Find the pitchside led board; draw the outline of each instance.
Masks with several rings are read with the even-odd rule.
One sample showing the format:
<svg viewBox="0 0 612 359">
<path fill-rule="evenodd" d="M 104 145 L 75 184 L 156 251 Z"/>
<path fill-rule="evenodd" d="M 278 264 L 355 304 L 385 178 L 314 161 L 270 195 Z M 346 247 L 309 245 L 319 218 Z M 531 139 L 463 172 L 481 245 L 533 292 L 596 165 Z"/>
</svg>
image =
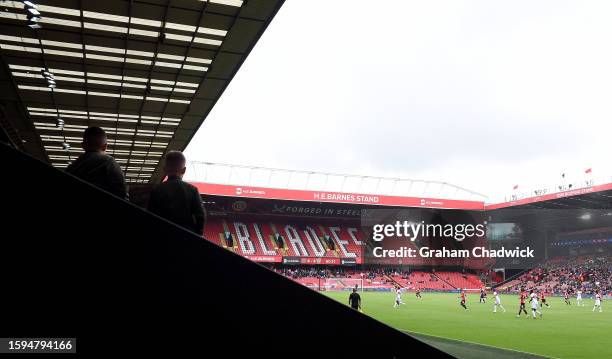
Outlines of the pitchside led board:
<svg viewBox="0 0 612 359">
<path fill-rule="evenodd" d="M 402 266 L 456 266 L 475 270 L 489 268 L 493 265 L 498 268 L 517 269 L 530 268 L 562 252 L 564 246 L 572 245 L 572 250 L 581 251 L 566 235 L 570 233 L 588 233 L 593 230 L 612 227 L 612 214 L 609 209 L 594 210 L 560 209 L 498 209 L 486 211 L 475 211 L 419 208 L 407 209 L 362 209 L 361 222 L 363 237 L 367 239 L 363 252 L 364 264 Z M 589 246 L 588 251 L 592 253 L 594 247 L 600 254 L 608 254 L 612 238 L 598 238 L 588 241 L 581 241 L 579 246 Z"/>
</svg>

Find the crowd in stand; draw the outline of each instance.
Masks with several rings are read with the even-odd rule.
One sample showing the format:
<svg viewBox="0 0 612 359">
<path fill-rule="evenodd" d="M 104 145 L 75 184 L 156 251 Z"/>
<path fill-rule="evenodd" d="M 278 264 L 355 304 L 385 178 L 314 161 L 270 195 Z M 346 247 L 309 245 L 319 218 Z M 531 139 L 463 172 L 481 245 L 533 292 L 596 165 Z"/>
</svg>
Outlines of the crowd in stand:
<svg viewBox="0 0 612 359">
<path fill-rule="evenodd" d="M 305 267 L 294 267 L 272 268 L 276 272 L 293 279 L 308 277 L 322 278 L 341 277 L 346 276 L 346 272 L 342 267 L 335 268 L 331 267 L 328 269 L 313 267 L 303 266 Z"/>
<path fill-rule="evenodd" d="M 409 281 L 411 272 L 398 270 L 393 268 L 375 268 L 354 270 L 356 269 L 337 267 L 295 266 L 297 267 L 271 267 L 271 269 L 280 274 L 293 279 L 308 278 L 320 278 L 325 279 L 329 278 L 352 277 L 361 277 L 362 274 L 364 279 L 372 280 L 383 277 L 392 276 L 396 277 L 396 280 L 400 278 L 411 284 L 424 284 L 428 282 L 438 282 L 441 280 L 433 273 L 423 273 L 424 277 L 418 279 L 418 283 L 413 283 Z"/>
<path fill-rule="evenodd" d="M 271 268 L 276 272 L 293 279 L 309 277 L 322 278 L 347 277 L 354 276 L 360 276 L 363 272 L 363 279 L 372 279 L 387 275 L 391 275 L 397 273 L 392 269 L 383 268 L 364 270 L 357 270 L 341 267 L 332 267 L 326 268 L 311 266 L 302 266 L 298 267 L 293 267 Z"/>
<path fill-rule="evenodd" d="M 522 287 L 535 288 L 551 293 L 562 294 L 567 292 L 573 293 L 579 290 L 586 294 L 593 294 L 595 290 L 599 290 L 603 293 L 612 293 L 612 265 L 610 261 L 611 257 L 607 255 L 590 255 L 592 256 L 567 257 L 557 257 L 532 270 L 520 277 L 518 282 L 511 289 L 517 291 Z"/>
<path fill-rule="evenodd" d="M 400 277 L 401 279 L 408 280 L 410 279 L 410 272 L 404 271 L 400 272 L 394 272 L 393 274 Z M 439 278 L 432 273 L 427 273 L 428 276 L 427 281 L 430 282 L 436 282 L 440 280 Z M 418 281 L 418 283 L 422 284 L 426 282 L 425 281 L 424 279 Z"/>
<path fill-rule="evenodd" d="M 568 293 L 573 294 L 579 290 L 586 295 L 593 295 L 597 289 L 602 293 L 612 293 L 612 270 L 611 257 L 607 255 L 593 255 L 589 256 L 569 257 L 556 257 L 522 275 L 508 290 L 519 291 L 523 288 L 534 289 L 552 294 L 562 295 Z M 411 278 L 411 272 L 390 268 L 374 268 L 357 270 L 343 267 L 297 266 L 289 267 L 271 268 L 277 272 L 291 278 L 296 279 L 309 277 L 322 278 L 354 277 L 363 275 L 364 279 L 373 279 L 392 275 L 397 280 L 403 279 L 409 285 L 425 285 L 440 281 L 440 278 L 433 273 L 422 272 L 421 277 Z M 412 283 L 413 279 L 418 282 Z"/>
<path fill-rule="evenodd" d="M 385 288 L 392 289 L 396 287 L 411 289 L 447 291 L 463 288 L 470 290 L 477 290 L 485 286 L 477 275 L 459 271 L 450 271 L 438 272 L 418 270 L 410 272 L 393 268 L 363 268 L 359 269 L 343 267 L 307 266 L 282 266 L 270 265 L 271 269 L 302 284 L 310 287 L 314 286 L 337 289 L 350 283 L 349 287 L 356 283 L 354 280 L 360 280 L 364 288 Z M 349 278 L 353 281 L 343 281 Z"/>
<path fill-rule="evenodd" d="M 352 277 L 358 276 L 359 278 L 363 274 L 363 279 L 373 279 L 389 275 L 398 275 L 401 273 L 396 270 L 388 268 L 379 268 L 358 270 L 341 267 L 327 267 L 305 266 L 301 266 L 297 267 L 283 267 L 279 268 L 273 267 L 271 269 L 278 273 L 290 278 L 296 279 L 309 277 L 320 278 Z"/>
</svg>

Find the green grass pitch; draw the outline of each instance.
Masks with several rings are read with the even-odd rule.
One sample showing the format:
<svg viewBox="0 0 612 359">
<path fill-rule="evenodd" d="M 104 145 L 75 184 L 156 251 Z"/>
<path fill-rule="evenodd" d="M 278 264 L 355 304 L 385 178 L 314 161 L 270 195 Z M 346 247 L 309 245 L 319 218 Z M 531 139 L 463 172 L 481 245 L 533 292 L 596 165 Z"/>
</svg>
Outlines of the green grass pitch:
<svg viewBox="0 0 612 359">
<path fill-rule="evenodd" d="M 594 301 L 586 298 L 582 307 L 575 306 L 575 297 L 571 301 L 572 305 L 567 307 L 562 298 L 552 297 L 547 298 L 551 308 L 543 307 L 543 318 L 532 319 L 529 303 L 526 308 L 531 318 L 516 318 L 519 303 L 517 295 L 501 295 L 501 301 L 507 312 L 499 311 L 493 314 L 493 296 L 489 294 L 486 304 L 479 304 L 479 294 L 468 294 L 467 302 L 468 312 L 459 306 L 458 295 L 453 293 L 422 293 L 423 299 L 418 301 L 412 292 L 404 293 L 402 299 L 406 304 L 397 309 L 393 307 L 395 292 L 362 292 L 362 312 L 402 331 L 417 333 L 525 352 L 555 358 L 612 358 L 612 305 L 608 307 L 606 301 L 602 301 L 603 312 L 592 312 Z M 349 292 L 324 292 L 324 294 L 347 305 Z"/>
</svg>

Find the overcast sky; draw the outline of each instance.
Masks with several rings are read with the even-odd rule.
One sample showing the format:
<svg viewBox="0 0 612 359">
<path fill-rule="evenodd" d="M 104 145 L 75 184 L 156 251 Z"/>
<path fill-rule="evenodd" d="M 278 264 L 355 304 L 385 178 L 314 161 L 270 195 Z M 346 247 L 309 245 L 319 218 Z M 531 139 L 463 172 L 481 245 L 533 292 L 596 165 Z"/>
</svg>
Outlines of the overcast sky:
<svg viewBox="0 0 612 359">
<path fill-rule="evenodd" d="M 594 178 L 612 175 L 612 44 L 612 1 L 489 1 L 436 0 L 432 1 L 287 0 L 186 150 L 189 159 L 247 165 L 447 181 L 494 197 L 510 194 L 515 183 L 524 191 L 537 185 L 556 183 L 564 171 L 570 179 L 583 180 L 585 169 L 592 167 Z"/>
</svg>

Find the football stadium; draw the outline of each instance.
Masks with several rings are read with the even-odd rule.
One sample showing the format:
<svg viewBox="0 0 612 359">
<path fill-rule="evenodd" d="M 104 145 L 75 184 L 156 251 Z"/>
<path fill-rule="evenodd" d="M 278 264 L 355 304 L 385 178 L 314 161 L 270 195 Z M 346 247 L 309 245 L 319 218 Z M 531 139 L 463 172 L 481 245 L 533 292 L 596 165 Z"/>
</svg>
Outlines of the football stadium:
<svg viewBox="0 0 612 359">
<path fill-rule="evenodd" d="M 274 155 L 261 159 L 267 166 L 190 159 L 198 135 L 210 129 L 204 126 L 256 45 L 287 6 L 283 0 L 80 0 L 0 1 L 0 6 L 0 149 L 3 211 L 0 261 L 6 284 L 0 300 L 5 311 L 0 326 L 0 354 L 43 353 L 90 356 L 271 357 L 359 357 L 380 358 L 441 357 L 472 358 L 612 358 L 612 172 L 587 170 L 573 178 L 562 176 L 534 189 L 524 190 L 515 185 L 511 193 L 496 197 L 481 188 L 444 181 L 373 175 L 366 172 L 316 171 L 298 164 L 293 168 L 276 168 Z M 253 136 L 244 149 L 232 140 L 233 133 L 223 133 L 220 152 L 247 152 L 260 141 L 275 142 L 275 137 Z M 309 107 L 317 107 L 317 98 L 302 101 Z"/>
<path fill-rule="evenodd" d="M 610 296 L 611 282 L 609 247 L 612 242 L 612 213 L 607 208 L 612 184 L 600 184 L 573 189 L 504 203 L 488 204 L 478 201 L 478 194 L 464 190 L 455 199 L 406 197 L 371 194 L 386 191 L 379 183 L 389 182 L 389 188 L 412 187 L 412 181 L 269 169 L 228 166 L 210 163 L 192 163 L 192 173 L 201 174 L 204 182 L 194 181 L 210 211 L 205 237 L 221 247 L 257 262 L 309 288 L 346 304 L 352 288 L 357 288 L 363 300 L 362 311 L 384 323 L 459 357 L 535 357 L 570 358 L 605 357 L 612 354 L 597 346 L 603 338 L 598 334 L 610 331 L 611 314 L 594 307 L 597 291 L 605 298 Z M 489 230 L 489 236 L 479 243 L 463 244 L 461 250 L 483 245 L 488 251 L 530 243 L 535 250 L 547 253 L 545 258 L 528 258 L 521 264 L 514 258 L 468 258 L 420 256 L 416 258 L 367 258 L 375 244 L 363 234 L 362 212 L 373 208 L 388 211 L 398 207 L 434 209 L 438 211 L 479 210 L 489 219 L 499 217 L 501 225 Z M 532 321 L 532 314 L 518 313 L 522 294 L 532 290 L 546 299 L 538 308 L 543 314 Z M 368 182 L 381 186 L 362 195 L 337 186 L 338 192 L 311 191 L 309 181 L 358 187 Z M 432 193 L 455 192 L 450 184 L 426 183 L 421 187 L 432 187 Z M 264 182 L 285 183 L 289 177 L 292 183 L 303 184 L 303 189 L 273 188 Z M 227 183 L 239 178 L 250 178 L 253 183 L 218 184 L 218 178 Z M 466 310 L 460 306 L 461 291 L 466 293 Z M 498 294 L 503 308 L 495 308 L 495 298 Z M 402 304 L 394 305 L 398 296 Z M 487 297 L 481 300 L 482 290 Z M 425 242 L 414 245 L 425 247 Z"/>
</svg>

